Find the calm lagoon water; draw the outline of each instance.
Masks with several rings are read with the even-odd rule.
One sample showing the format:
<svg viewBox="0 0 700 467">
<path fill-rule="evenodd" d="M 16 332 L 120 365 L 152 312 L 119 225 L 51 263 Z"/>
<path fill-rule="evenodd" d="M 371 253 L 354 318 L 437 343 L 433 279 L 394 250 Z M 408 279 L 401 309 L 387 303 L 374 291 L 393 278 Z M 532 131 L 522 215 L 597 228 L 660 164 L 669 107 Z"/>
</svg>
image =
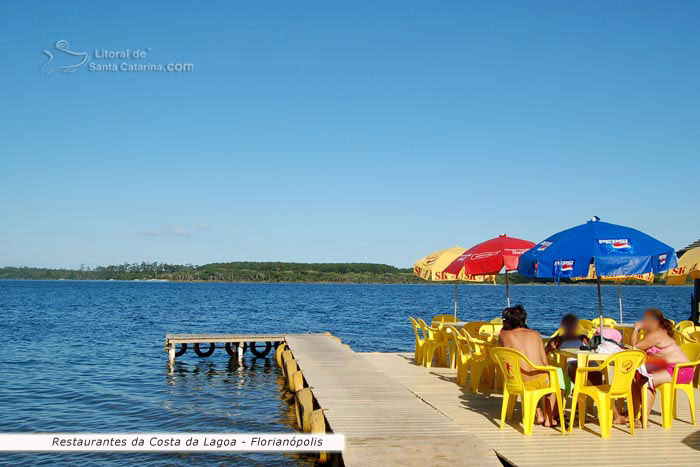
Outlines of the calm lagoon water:
<svg viewBox="0 0 700 467">
<path fill-rule="evenodd" d="M 191 350 L 179 358 L 171 375 L 163 345 L 165 333 L 224 332 L 332 332 L 358 351 L 412 351 L 413 337 L 407 316 L 420 316 L 427 320 L 436 313 L 451 313 L 454 288 L 448 285 L 345 285 L 30 281 L 0 281 L 0 327 L 3 347 L 0 358 L 0 432 L 188 432 L 292 432 L 293 408 L 285 399 L 281 376 L 273 359 L 253 359 L 248 353 L 242 366 L 219 348 L 210 358 L 198 358 Z M 212 462 L 220 465 L 311 465 L 313 457 L 288 454 L 243 453 L 234 455 L 186 454 L 42 454 L 0 454 L 0 463 L 84 465 L 186 465 Z M 547 286 L 517 286 L 511 287 L 512 303 L 522 303 L 529 312 L 530 327 L 551 334 L 562 314 L 569 311 L 591 318 L 598 312 L 595 286 Z M 623 286 L 624 315 L 634 320 L 648 306 L 659 307 L 675 320 L 688 318 L 690 287 Z M 459 317 L 465 320 L 489 319 L 500 314 L 505 301 L 504 286 L 473 285 L 460 287 Z M 618 317 L 617 288 L 604 286 L 604 303 L 609 316 Z"/>
</svg>

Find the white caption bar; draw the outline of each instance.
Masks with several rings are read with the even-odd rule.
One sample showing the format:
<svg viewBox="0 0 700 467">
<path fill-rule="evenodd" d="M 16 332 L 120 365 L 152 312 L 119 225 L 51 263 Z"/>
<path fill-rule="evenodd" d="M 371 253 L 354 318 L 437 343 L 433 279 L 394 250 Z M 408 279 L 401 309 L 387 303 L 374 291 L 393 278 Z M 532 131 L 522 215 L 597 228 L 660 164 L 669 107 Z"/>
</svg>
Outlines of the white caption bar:
<svg viewBox="0 0 700 467">
<path fill-rule="evenodd" d="M 145 452 L 162 451 L 217 451 L 221 452 L 236 451 L 289 451 L 324 452 L 343 451 L 345 442 L 344 435 L 334 434 L 279 434 L 275 433 L 253 434 L 167 433 L 32 433 L 0 434 L 0 452 L 100 451 L 141 451 Z"/>
</svg>

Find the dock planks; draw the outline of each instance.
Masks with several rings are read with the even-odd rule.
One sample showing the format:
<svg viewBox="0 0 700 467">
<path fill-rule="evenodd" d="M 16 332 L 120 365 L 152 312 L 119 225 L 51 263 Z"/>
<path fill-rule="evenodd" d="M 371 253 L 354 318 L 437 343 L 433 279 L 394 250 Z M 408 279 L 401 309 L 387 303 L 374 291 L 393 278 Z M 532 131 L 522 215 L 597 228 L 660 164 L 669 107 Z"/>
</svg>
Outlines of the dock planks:
<svg viewBox="0 0 700 467">
<path fill-rule="evenodd" d="M 658 397 L 653 408 L 649 426 L 646 430 L 637 429 L 635 437 L 630 435 L 628 426 L 614 426 L 610 438 L 601 440 L 597 421 L 590 419 L 583 431 L 576 425 L 573 432 L 563 437 L 558 430 L 536 426 L 532 436 L 525 436 L 521 432 L 519 403 L 512 420 L 507 423 L 503 431 L 499 430 L 501 403 L 501 395 L 497 393 L 488 395 L 474 394 L 455 383 L 456 371 L 444 368 L 434 368 L 428 369 L 412 364 L 410 354 L 366 353 L 361 355 L 364 360 L 400 384 L 422 401 L 453 421 L 461 428 L 473 434 L 514 465 L 521 466 L 581 466 L 612 465 L 621 466 L 700 465 L 700 426 L 691 426 L 688 404 L 684 395 L 679 394 L 678 417 L 670 429 L 665 430 L 661 427 L 660 404 Z M 700 402 L 700 389 L 695 389 L 695 400 Z"/>
<path fill-rule="evenodd" d="M 214 333 L 207 333 L 205 334 L 166 334 L 165 339 L 165 346 L 167 349 L 170 344 L 180 344 L 207 343 L 264 342 L 279 342 L 284 340 L 284 334 L 263 334 L 257 335 Z"/>
<path fill-rule="evenodd" d="M 345 435 L 347 444 L 342 458 L 347 467 L 399 465 L 408 466 L 501 466 L 500 462 L 493 451 L 465 428 L 424 402 L 381 368 L 332 337 L 320 334 L 286 335 L 286 340 L 307 382 L 320 405 L 332 432 Z"/>
</svg>

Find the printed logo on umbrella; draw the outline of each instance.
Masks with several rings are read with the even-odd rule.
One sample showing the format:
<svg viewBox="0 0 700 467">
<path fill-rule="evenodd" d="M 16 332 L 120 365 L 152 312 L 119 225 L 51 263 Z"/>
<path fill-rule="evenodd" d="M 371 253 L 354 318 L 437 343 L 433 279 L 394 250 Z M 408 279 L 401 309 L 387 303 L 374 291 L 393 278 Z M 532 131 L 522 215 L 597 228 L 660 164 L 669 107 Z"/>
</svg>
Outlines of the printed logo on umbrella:
<svg viewBox="0 0 700 467">
<path fill-rule="evenodd" d="M 491 252 L 484 252 L 473 254 L 471 255 L 470 260 L 477 260 L 486 258 L 498 255 L 500 251 L 493 251 Z"/>
<path fill-rule="evenodd" d="M 667 258 L 667 254 L 661 254 L 663 255 L 659 255 L 659 265 L 663 267 L 664 266 L 666 265 Z"/>
<path fill-rule="evenodd" d="M 561 273 L 569 273 L 573 272 L 574 264 L 574 260 L 558 260 L 554 262 L 555 269 L 556 268 L 558 268 Z"/>
<path fill-rule="evenodd" d="M 425 265 L 430 265 L 434 263 L 438 258 L 438 256 L 434 254 L 425 257 L 424 261 L 423 261 Z"/>
<path fill-rule="evenodd" d="M 548 247 L 552 245 L 552 242 L 546 241 L 544 241 L 540 243 L 537 249 L 537 251 L 542 252 L 540 251 L 545 251 Z"/>
<path fill-rule="evenodd" d="M 603 252 L 608 254 L 625 253 L 634 253 L 634 249 L 628 239 L 599 239 L 598 242 L 600 247 Z"/>
</svg>

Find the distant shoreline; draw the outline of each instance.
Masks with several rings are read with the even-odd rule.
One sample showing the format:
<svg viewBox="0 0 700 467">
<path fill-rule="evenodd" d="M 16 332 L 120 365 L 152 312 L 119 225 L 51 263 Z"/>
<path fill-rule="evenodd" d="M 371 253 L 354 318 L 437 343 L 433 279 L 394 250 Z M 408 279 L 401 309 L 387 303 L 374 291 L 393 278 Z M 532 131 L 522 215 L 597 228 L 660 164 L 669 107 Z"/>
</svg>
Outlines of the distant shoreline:
<svg viewBox="0 0 700 467">
<path fill-rule="evenodd" d="M 0 279 L 23 280 L 117 280 L 151 282 L 163 281 L 176 282 L 276 283 L 311 283 L 324 284 L 328 283 L 353 284 L 415 284 L 436 285 L 442 282 L 426 281 L 414 274 L 412 268 L 401 268 L 379 263 L 305 263 L 283 262 L 260 262 L 238 261 L 239 262 L 213 263 L 203 265 L 181 264 L 170 264 L 153 262 L 129 263 L 91 268 L 82 266 L 78 269 L 60 269 L 29 267 L 0 267 Z M 557 285 L 553 280 L 532 279 L 513 272 L 508 275 L 511 285 L 527 284 L 532 285 Z M 624 282 L 623 285 L 650 285 L 645 282 L 633 279 Z M 584 282 L 573 282 L 562 278 L 560 284 L 569 285 L 588 285 Z M 496 275 L 495 282 L 500 285 L 505 285 L 505 275 Z M 464 286 L 479 284 L 471 282 L 459 282 Z M 660 285 L 666 285 L 657 278 L 654 283 Z M 453 286 L 453 281 L 445 281 Z"/>
<path fill-rule="evenodd" d="M 454 287 L 454 282 L 430 282 L 426 281 L 406 283 L 402 282 L 352 282 L 330 281 L 234 281 L 208 280 L 177 280 L 157 279 L 153 280 L 141 279 L 40 279 L 15 278 L 0 278 L 0 282 L 18 281 L 29 282 L 100 282 L 139 283 L 153 283 L 202 284 L 210 283 L 215 284 L 242 284 L 249 285 L 253 284 L 268 285 L 366 285 L 437 286 L 443 286 Z M 510 285 L 511 287 L 528 286 L 536 286 L 549 287 L 553 286 L 580 287 L 595 287 L 596 283 L 588 282 L 562 283 L 546 282 L 524 282 Z M 627 287 L 693 287 L 691 283 L 670 286 L 664 283 L 641 284 L 637 283 L 623 283 L 622 286 Z M 506 286 L 502 283 L 484 282 L 480 283 L 472 282 L 460 282 L 458 287 Z M 602 287 L 617 286 L 612 282 L 602 282 Z"/>
</svg>

